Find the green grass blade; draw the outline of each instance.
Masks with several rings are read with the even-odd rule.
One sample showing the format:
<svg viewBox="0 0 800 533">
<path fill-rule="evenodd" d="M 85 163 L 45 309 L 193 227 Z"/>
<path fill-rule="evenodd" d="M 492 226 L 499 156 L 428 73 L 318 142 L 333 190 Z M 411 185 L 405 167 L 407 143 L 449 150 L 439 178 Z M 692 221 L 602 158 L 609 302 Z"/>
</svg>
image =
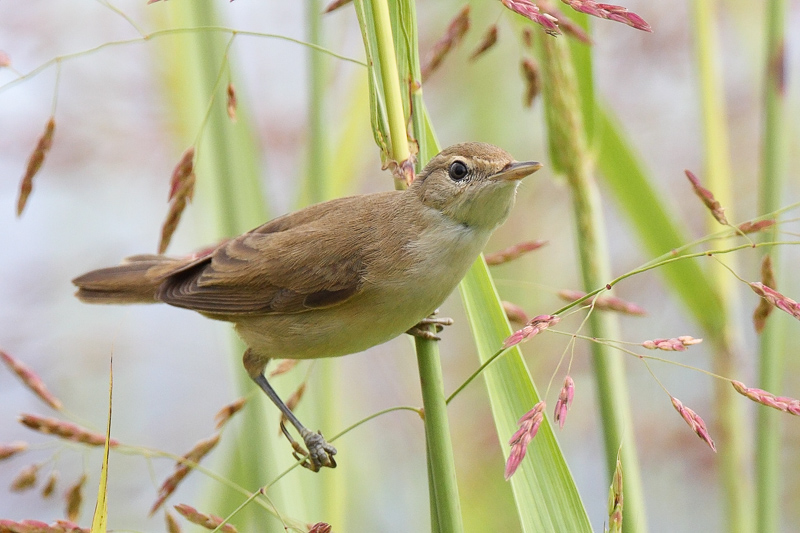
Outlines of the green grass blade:
<svg viewBox="0 0 800 533">
<path fill-rule="evenodd" d="M 575 533 L 592 531 L 585 509 L 547 417 L 546 416 L 536 436 L 529 446 L 527 455 L 510 481 L 523 532 L 561 531 Z M 508 353 L 488 367 L 483 373 L 500 442 L 506 459 L 509 452 L 508 440 L 517 428 L 517 420 L 540 399 L 519 350 L 513 347 Z M 479 257 L 460 285 L 460 292 L 472 330 L 481 363 L 492 356 L 512 331 L 501 307 L 499 298 L 485 262 Z"/>
</svg>

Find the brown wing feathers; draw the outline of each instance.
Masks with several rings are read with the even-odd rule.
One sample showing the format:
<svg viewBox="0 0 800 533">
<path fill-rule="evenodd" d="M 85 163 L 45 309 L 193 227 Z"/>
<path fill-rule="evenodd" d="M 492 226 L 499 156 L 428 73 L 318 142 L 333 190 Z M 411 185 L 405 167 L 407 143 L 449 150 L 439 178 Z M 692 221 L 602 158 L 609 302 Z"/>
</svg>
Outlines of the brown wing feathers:
<svg viewBox="0 0 800 533">
<path fill-rule="evenodd" d="M 135 256 L 127 259 L 119 266 L 92 271 L 72 281 L 79 287 L 77 295 L 81 300 L 91 303 L 153 303 L 158 301 L 212 315 L 231 315 L 275 313 L 294 313 L 338 304 L 356 294 L 361 287 L 364 268 L 355 250 L 348 250 L 339 258 L 324 253 L 327 232 L 297 228 L 292 232 L 264 233 L 251 232 L 222 245 L 209 256 L 193 261 L 151 255 Z M 270 253 L 275 250 L 284 250 L 284 257 L 275 257 Z M 292 239 L 292 245 L 286 248 L 284 239 Z"/>
</svg>

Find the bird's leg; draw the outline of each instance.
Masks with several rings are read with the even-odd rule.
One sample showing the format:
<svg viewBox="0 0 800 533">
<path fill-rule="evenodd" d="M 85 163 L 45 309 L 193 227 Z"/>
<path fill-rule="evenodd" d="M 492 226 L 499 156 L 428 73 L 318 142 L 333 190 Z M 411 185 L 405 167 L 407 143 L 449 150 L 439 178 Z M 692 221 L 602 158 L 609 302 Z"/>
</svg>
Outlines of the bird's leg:
<svg viewBox="0 0 800 533">
<path fill-rule="evenodd" d="M 430 315 L 422 320 L 406 332 L 407 334 L 425 339 L 438 341 L 442 339 L 435 334 L 442 331 L 445 326 L 449 326 L 453 324 L 453 319 L 444 317 L 438 318 L 434 316 L 439 313 L 437 309 Z M 426 326 L 434 325 L 435 333 L 430 331 Z"/>
<path fill-rule="evenodd" d="M 291 444 L 294 451 L 293 454 L 295 458 L 302 461 L 301 465 L 315 472 L 324 466 L 335 468 L 336 462 L 333 456 L 337 453 L 336 449 L 326 441 L 320 432 L 313 433 L 305 427 L 279 397 L 267 380 L 264 374 L 264 369 L 267 361 L 248 349 L 245 353 L 243 358 L 244 366 L 251 378 L 266 394 L 269 398 L 298 431 L 306 446 L 306 450 L 292 438 L 283 421 L 281 421 L 281 429 Z"/>
</svg>

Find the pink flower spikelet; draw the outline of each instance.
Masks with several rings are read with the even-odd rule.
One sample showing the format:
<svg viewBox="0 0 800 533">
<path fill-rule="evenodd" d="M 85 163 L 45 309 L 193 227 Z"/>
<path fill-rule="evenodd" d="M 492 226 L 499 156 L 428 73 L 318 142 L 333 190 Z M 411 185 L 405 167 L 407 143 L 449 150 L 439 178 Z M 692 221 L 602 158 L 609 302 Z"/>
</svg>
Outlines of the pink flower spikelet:
<svg viewBox="0 0 800 533">
<path fill-rule="evenodd" d="M 560 429 L 563 429 L 566 417 L 574 397 L 574 382 L 570 376 L 566 376 L 565 380 L 555 407 L 554 418 L 558 424 Z"/>
<path fill-rule="evenodd" d="M 705 423 L 702 418 L 691 409 L 685 406 L 676 397 L 671 397 L 672 403 L 674 407 L 694 432 L 716 453 L 716 448 L 714 442 L 711 438 L 706 427 Z"/>
<path fill-rule="evenodd" d="M 510 348 L 534 336 L 560 321 L 560 317 L 553 315 L 539 315 L 528 321 L 522 329 L 516 331 L 504 341 L 503 349 Z"/>
<path fill-rule="evenodd" d="M 526 454 L 528 445 L 537 433 L 543 419 L 543 412 L 546 406 L 545 401 L 540 401 L 518 421 L 519 428 L 509 441 L 512 448 L 506 463 L 505 474 L 505 479 L 508 480 L 516 471 Z"/>
</svg>

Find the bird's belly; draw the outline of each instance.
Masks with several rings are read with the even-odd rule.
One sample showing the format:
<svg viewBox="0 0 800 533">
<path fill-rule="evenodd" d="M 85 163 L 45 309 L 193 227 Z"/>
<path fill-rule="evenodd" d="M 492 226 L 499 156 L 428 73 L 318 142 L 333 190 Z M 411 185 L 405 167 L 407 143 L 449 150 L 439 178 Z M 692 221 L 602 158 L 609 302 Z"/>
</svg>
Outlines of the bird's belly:
<svg viewBox="0 0 800 533">
<path fill-rule="evenodd" d="M 249 346 L 264 357 L 302 359 L 333 357 L 359 352 L 387 341 L 405 332 L 434 311 L 451 293 L 482 249 L 488 236 L 467 234 L 445 241 L 441 239 L 421 239 L 415 252 L 415 260 L 402 269 L 398 269 L 389 279 L 381 278 L 380 283 L 367 279 L 361 292 L 348 301 L 327 309 L 317 309 L 290 315 L 266 315 L 254 317 L 244 317 L 235 321 L 237 332 Z M 450 253 L 441 254 L 441 246 L 453 248 Z"/>
<path fill-rule="evenodd" d="M 440 297 L 431 291 L 421 293 L 415 288 L 399 292 L 385 289 L 376 294 L 368 290 L 353 301 L 328 309 L 321 309 L 290 315 L 268 315 L 245 318 L 236 322 L 236 330 L 246 343 L 263 357 L 302 359 L 333 357 L 359 352 L 387 341 L 405 332 L 438 307 L 450 291 Z M 439 286 L 438 294 L 443 292 Z"/>
</svg>

